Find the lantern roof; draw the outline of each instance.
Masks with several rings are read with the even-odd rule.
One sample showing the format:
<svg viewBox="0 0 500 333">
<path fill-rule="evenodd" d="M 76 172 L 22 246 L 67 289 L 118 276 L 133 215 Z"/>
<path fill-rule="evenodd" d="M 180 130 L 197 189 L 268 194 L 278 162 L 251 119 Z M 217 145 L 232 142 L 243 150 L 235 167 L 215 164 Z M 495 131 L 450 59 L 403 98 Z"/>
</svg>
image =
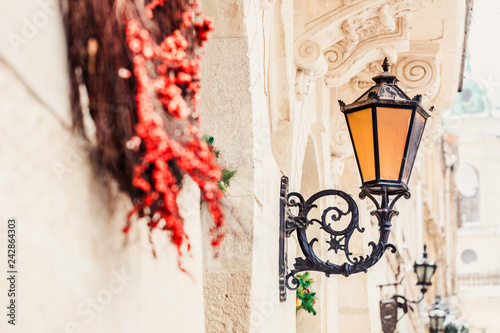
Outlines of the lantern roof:
<svg viewBox="0 0 500 333">
<path fill-rule="evenodd" d="M 397 85 L 398 79 L 396 76 L 389 71 L 390 65 L 386 56 L 382 65 L 384 72 L 379 75 L 372 78 L 376 84 L 370 88 L 351 104 L 346 106 L 344 102 L 340 101 L 341 109 L 344 112 L 356 108 L 365 106 L 373 103 L 391 105 L 397 106 L 401 105 L 417 107 L 418 111 L 427 119 L 431 114 L 433 107 L 429 110 L 421 103 L 422 99 L 422 95 L 417 95 L 412 99 Z"/>
</svg>

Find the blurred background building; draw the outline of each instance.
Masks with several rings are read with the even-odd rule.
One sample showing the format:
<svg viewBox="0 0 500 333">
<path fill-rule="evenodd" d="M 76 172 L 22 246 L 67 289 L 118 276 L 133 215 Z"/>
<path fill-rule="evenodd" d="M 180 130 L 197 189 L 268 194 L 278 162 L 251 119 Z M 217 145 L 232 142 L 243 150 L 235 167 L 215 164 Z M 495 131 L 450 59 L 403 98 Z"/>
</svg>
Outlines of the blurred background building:
<svg viewBox="0 0 500 333">
<path fill-rule="evenodd" d="M 487 1 L 474 4 L 474 18 L 470 33 L 470 46 L 465 75 L 463 91 L 457 96 L 457 101 L 454 107 L 444 112 L 444 122 L 446 131 L 455 137 L 457 152 L 457 163 L 455 170 L 454 180 L 457 191 L 457 220 L 458 224 L 456 256 L 457 291 L 461 312 L 461 317 L 469 323 L 470 332 L 496 332 L 500 330 L 500 321 L 495 316 L 500 310 L 500 261 L 495 254 L 500 250 L 499 225 L 495 211 L 496 203 L 500 199 L 496 190 L 500 184 L 500 178 L 496 175 L 499 165 L 500 154 L 499 107 L 498 94 L 500 73 L 489 53 L 492 51 L 484 37 L 489 31 L 497 31 L 500 27 L 498 21 L 500 8 L 496 2 Z"/>
</svg>

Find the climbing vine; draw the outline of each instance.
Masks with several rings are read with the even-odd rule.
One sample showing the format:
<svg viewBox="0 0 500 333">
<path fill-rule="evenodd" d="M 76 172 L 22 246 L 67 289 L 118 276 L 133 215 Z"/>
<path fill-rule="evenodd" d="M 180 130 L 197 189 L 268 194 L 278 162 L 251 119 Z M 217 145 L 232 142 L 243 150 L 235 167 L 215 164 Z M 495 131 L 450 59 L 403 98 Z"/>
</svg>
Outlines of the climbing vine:
<svg viewBox="0 0 500 333">
<path fill-rule="evenodd" d="M 97 169 L 114 178 L 120 189 L 130 197 L 133 207 L 129 213 L 123 232 L 128 233 L 135 222 L 145 221 L 150 231 L 157 230 L 165 231 L 178 249 L 179 256 L 190 247 L 177 200 L 185 176 L 189 176 L 200 188 L 202 199 L 207 205 L 214 222 L 210 232 L 212 236 L 211 246 L 217 247 L 223 239 L 224 216 L 220 204 L 223 195 L 224 175 L 200 130 L 200 115 L 197 110 L 200 88 L 200 76 L 199 63 L 204 45 L 214 27 L 211 19 L 204 17 L 196 0 L 151 0 L 142 1 L 87 0 L 83 1 L 67 1 L 65 20 L 69 59 L 73 124 L 75 130 L 88 137 L 83 119 L 87 107 L 95 126 L 95 146 L 92 155 Z M 82 102 L 88 99 L 88 106 Z M 85 98 L 80 94 L 85 91 Z"/>
</svg>

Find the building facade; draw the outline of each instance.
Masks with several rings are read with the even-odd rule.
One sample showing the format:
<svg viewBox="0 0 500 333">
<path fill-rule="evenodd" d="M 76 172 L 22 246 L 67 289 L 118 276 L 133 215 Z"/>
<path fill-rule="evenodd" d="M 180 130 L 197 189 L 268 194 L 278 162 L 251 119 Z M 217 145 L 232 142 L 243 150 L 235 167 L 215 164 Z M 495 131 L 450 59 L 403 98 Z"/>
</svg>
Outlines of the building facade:
<svg viewBox="0 0 500 333">
<path fill-rule="evenodd" d="M 457 279 L 457 289 L 462 311 L 462 317 L 468 321 L 472 332 L 494 332 L 500 329 L 498 320 L 493 315 L 500 310 L 500 262 L 495 256 L 499 242 L 499 226 L 495 211 L 495 203 L 498 198 L 496 191 L 499 181 L 495 173 L 499 164 L 500 143 L 498 129 L 498 107 L 494 100 L 493 93 L 495 87 L 482 76 L 467 72 L 464 88 L 455 107 L 446 112 L 445 123 L 448 131 L 455 133 L 457 140 L 457 155 L 458 159 L 455 174 L 455 181 L 458 192 L 457 199 L 457 212 L 458 222 L 456 267 Z"/>
<path fill-rule="evenodd" d="M 445 160 L 440 110 L 453 105 L 460 81 L 468 3 L 452 1 L 263 1 L 227 2 L 205 1 L 204 8 L 214 19 L 217 28 L 209 45 L 203 68 L 204 85 L 202 103 L 205 131 L 214 137 L 222 153 L 222 166 L 238 171 L 227 195 L 229 236 L 217 260 L 205 259 L 205 302 L 207 331 L 298 332 L 380 332 L 379 301 L 398 292 L 414 299 L 419 297 L 412 271 L 413 262 L 421 256 L 424 243 L 428 245 L 429 256 L 436 259 L 440 267 L 425 303 L 432 304 L 437 293 L 444 298 L 454 296 L 454 236 L 456 227 L 451 162 Z M 379 74 L 384 56 L 393 63 L 392 69 L 409 95 L 423 94 L 425 104 L 437 107 L 428 125 L 411 183 L 412 199 L 397 204 L 401 213 L 394 225 L 393 241 L 398 248 L 397 255 L 388 254 L 366 274 L 343 277 L 312 273 L 317 294 L 317 317 L 301 311 L 295 314 L 293 300 L 279 303 L 277 271 L 278 207 L 279 184 L 282 174 L 290 178 L 290 188 L 307 196 L 326 188 L 343 189 L 356 198 L 360 182 L 344 118 L 340 112 L 337 99 L 351 103 L 373 84 L 371 78 Z M 376 222 L 368 217 L 373 207 L 365 201 L 357 200 L 362 217 L 361 224 L 368 230 L 352 241 L 351 250 L 360 255 L 369 253 L 368 241 L 378 238 Z M 418 311 L 410 312 L 398 324 L 399 332 L 421 332 L 425 331 L 426 306 L 421 304 Z M 333 261 L 342 261 L 341 257 L 330 253 L 325 239 L 318 232 L 320 253 Z M 299 250 L 292 236 L 288 243 L 289 268 Z M 403 284 L 395 290 L 378 290 L 377 285 L 399 281 L 404 277 Z M 293 292 L 288 292 L 288 299 L 293 298 Z"/>
<path fill-rule="evenodd" d="M 59 9 L 53 2 L 40 0 L 1 4 L 0 29 L 24 39 L 0 39 L 0 108 L 5 120 L 0 126 L 3 137 L 2 160 L 6 162 L 0 181 L 2 188 L 1 218 L 17 217 L 19 224 L 20 264 L 19 327 L 13 328 L 2 321 L 2 332 L 150 332 L 286 332 L 359 333 L 381 331 L 380 302 L 397 294 L 415 300 L 420 297 L 412 264 L 422 256 L 424 243 L 439 267 L 427 296 L 398 322 L 397 332 L 426 332 L 428 311 L 436 296 L 452 299 L 456 295 L 454 250 L 457 219 L 453 179 L 453 142 L 443 135 L 440 111 L 452 107 L 461 82 L 469 6 L 469 1 L 443 0 L 224 0 L 204 0 L 202 6 L 216 25 L 202 62 L 201 112 L 203 131 L 214 138 L 223 168 L 237 170 L 224 200 L 226 238 L 216 253 L 210 248 L 208 234 L 210 219 L 207 208 L 200 204 L 198 188 L 187 178 L 179 201 L 192 248 L 181 260 L 189 275 L 178 270 L 176 249 L 161 234 L 153 234 L 158 259 L 151 258 L 147 227 L 139 224 L 125 240 L 120 232 L 131 204 L 112 186 L 91 171 L 87 146 L 72 133 L 62 21 Z M 369 242 L 378 238 L 377 223 L 369 214 L 375 205 L 358 198 L 360 180 L 345 121 L 337 100 L 351 103 L 372 85 L 371 78 L 379 74 L 385 56 L 392 64 L 391 69 L 408 95 L 422 94 L 425 106 L 436 106 L 427 125 L 410 183 L 412 198 L 399 201 L 390 241 L 398 247 L 395 254 L 388 252 L 370 271 L 346 277 L 312 273 L 313 291 L 317 293 L 316 316 L 296 309 L 295 293 L 288 290 L 286 302 L 280 302 L 278 265 L 280 178 L 288 176 L 290 189 L 307 196 L 324 189 L 340 189 L 353 195 L 360 209 L 360 225 L 367 230 L 352 237 L 351 250 L 357 257 L 370 252 Z M 318 240 L 316 252 L 335 263 L 346 260 L 328 249 L 327 239 L 316 229 Z M 289 268 L 300 253 L 294 233 L 287 243 Z M 6 243 L 7 228 L 2 224 L 0 243 Z M 0 280 L 0 290 L 4 291 L 8 282 Z M 402 281 L 393 287 L 377 286 Z"/>
</svg>

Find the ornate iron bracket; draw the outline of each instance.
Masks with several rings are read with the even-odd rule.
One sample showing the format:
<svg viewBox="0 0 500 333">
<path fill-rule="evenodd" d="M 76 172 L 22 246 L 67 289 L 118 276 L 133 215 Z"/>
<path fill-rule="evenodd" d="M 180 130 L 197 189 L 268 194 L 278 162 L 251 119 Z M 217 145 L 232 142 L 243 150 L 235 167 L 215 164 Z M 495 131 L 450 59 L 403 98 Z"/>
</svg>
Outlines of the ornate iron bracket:
<svg viewBox="0 0 500 333">
<path fill-rule="evenodd" d="M 393 297 L 386 299 L 380 301 L 380 314 L 382 326 L 383 333 L 391 333 L 395 332 L 397 323 L 400 321 L 409 310 L 414 311 L 412 307 L 407 303 L 419 303 L 417 302 L 408 300 L 402 296 L 398 295 L 394 295 Z M 404 314 L 397 318 L 398 309 L 402 309 Z M 403 298 L 404 302 L 398 302 L 398 297 Z"/>
<path fill-rule="evenodd" d="M 288 192 L 288 178 L 284 175 L 281 180 L 280 197 L 280 220 L 279 267 L 280 301 L 284 302 L 286 298 L 286 289 L 295 290 L 299 287 L 299 281 L 295 274 L 304 271 L 315 271 L 324 272 L 327 277 L 333 274 L 340 274 L 346 277 L 354 273 L 365 272 L 379 261 L 386 249 L 390 248 L 392 252 L 396 253 L 396 247 L 388 242 L 392 217 L 399 214 L 393 209 L 397 200 L 404 196 L 407 200 L 411 194 L 407 191 L 402 191 L 396 195 L 389 204 L 389 197 L 384 186 L 382 190 L 382 199 L 380 205 L 368 190 L 362 187 L 359 197 L 363 199 L 367 197 L 374 202 L 376 209 L 370 213 L 378 218 L 380 235 L 377 243 L 372 241 L 368 245 L 372 247 L 371 255 L 354 257 L 349 250 L 349 242 L 352 235 L 356 230 L 361 233 L 366 229 L 359 227 L 359 214 L 357 204 L 349 194 L 338 190 L 324 190 L 316 193 L 306 200 L 299 192 Z M 316 254 L 312 245 L 319 240 L 315 238 L 309 241 L 306 233 L 308 226 L 318 222 L 321 229 L 330 235 L 330 240 L 326 241 L 329 245 L 329 250 L 344 252 L 348 261 L 340 265 L 321 260 Z M 337 207 L 329 207 L 323 210 L 320 220 L 315 218 L 309 219 L 308 215 L 312 209 L 318 209 L 318 199 L 329 196 L 338 196 L 347 203 L 347 209 L 343 210 Z M 293 270 L 288 271 L 287 263 L 286 240 L 296 230 L 299 244 L 305 258 L 296 257 Z M 350 223 L 342 230 L 336 230 L 332 224 L 350 215 Z M 293 214 L 292 209 L 299 213 Z"/>
</svg>

